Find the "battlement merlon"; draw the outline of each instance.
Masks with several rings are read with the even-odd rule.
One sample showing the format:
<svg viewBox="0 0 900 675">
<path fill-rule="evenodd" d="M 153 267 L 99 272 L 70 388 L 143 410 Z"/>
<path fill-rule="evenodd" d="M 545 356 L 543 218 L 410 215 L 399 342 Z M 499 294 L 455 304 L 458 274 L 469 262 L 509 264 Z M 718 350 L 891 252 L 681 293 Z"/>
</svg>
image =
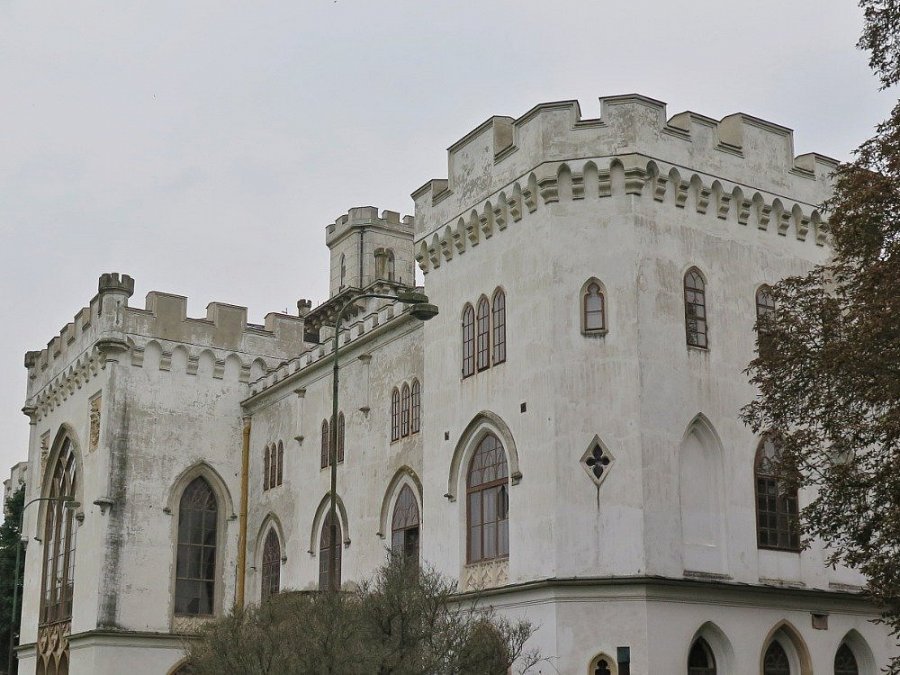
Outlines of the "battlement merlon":
<svg viewBox="0 0 900 675">
<path fill-rule="evenodd" d="M 268 313 L 262 326 L 247 323 L 247 308 L 214 301 L 208 305 L 205 319 L 187 317 L 187 297 L 153 291 L 147 294 L 144 308 L 129 307 L 127 302 L 134 289 L 134 281 L 127 275 L 113 274 L 100 276 L 97 295 L 50 341 L 45 349 L 26 352 L 24 363 L 29 372 L 28 397 L 38 391 L 67 369 L 86 352 L 107 341 L 115 341 L 123 346 L 152 339 L 165 340 L 244 354 L 251 359 L 261 357 L 280 361 L 292 358 L 305 350 L 303 317 L 277 313 Z"/>
<path fill-rule="evenodd" d="M 816 152 L 794 157 L 793 130 L 740 112 L 717 120 L 688 111 L 666 118 L 666 103 L 636 94 L 600 98 L 601 118 L 583 120 L 578 102 L 573 100 L 539 104 L 519 118 L 493 116 L 448 148 L 448 178 L 431 180 L 413 193 L 417 217 L 416 240 L 458 217 L 476 205 L 546 163 L 637 155 L 679 168 L 682 174 L 694 171 L 722 181 L 818 206 L 831 195 L 831 174 L 839 162 Z"/>
<path fill-rule="evenodd" d="M 380 228 L 388 231 L 407 230 L 411 236 L 414 231 L 414 216 L 401 216 L 397 211 L 383 210 L 379 215 L 378 208 L 370 206 L 352 208 L 346 213 L 337 218 L 335 222 L 326 226 L 326 244 L 330 247 L 351 232 L 361 227 L 369 229 L 376 229 Z"/>
</svg>

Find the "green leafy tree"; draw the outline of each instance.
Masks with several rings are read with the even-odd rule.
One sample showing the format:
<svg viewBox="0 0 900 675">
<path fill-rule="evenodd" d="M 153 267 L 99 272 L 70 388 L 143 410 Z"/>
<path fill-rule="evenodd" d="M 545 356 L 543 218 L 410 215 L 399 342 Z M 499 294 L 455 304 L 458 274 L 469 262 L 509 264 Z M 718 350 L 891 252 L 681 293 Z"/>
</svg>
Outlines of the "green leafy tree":
<svg viewBox="0 0 900 675">
<path fill-rule="evenodd" d="M 537 653 L 524 651 L 525 643 L 535 630 L 528 621 L 512 621 L 496 616 L 491 609 L 478 607 L 477 601 L 459 599 L 456 584 L 433 570 L 411 567 L 399 556 L 390 555 L 386 564 L 356 590 L 338 593 L 286 592 L 271 597 L 260 605 L 236 611 L 208 626 L 200 639 L 185 646 L 191 675 L 219 675 L 232 672 L 250 675 L 338 674 L 343 675 L 506 675 L 514 664 L 523 673 L 543 659 Z"/>
<path fill-rule="evenodd" d="M 778 474 L 785 485 L 811 488 L 812 501 L 802 511 L 801 526 L 806 537 L 820 537 L 828 548 L 830 564 L 845 564 L 862 572 L 868 580 L 867 591 L 882 609 L 882 618 L 894 636 L 900 638 L 900 103 L 886 121 L 877 126 L 875 136 L 858 147 L 853 161 L 841 164 L 836 171 L 834 195 L 826 205 L 834 255 L 829 263 L 815 267 L 808 274 L 784 279 L 772 290 L 777 310 L 757 323 L 758 356 L 749 366 L 750 381 L 758 387 L 759 396 L 744 409 L 744 419 L 757 433 L 776 431 L 783 449 Z M 900 0 L 862 0 L 866 23 L 859 46 L 871 52 L 871 64 L 885 89 L 900 82 Z M 900 674 L 900 657 L 896 658 L 890 672 Z"/>
<path fill-rule="evenodd" d="M 0 528 L 0 669 L 5 669 L 9 658 L 12 604 L 14 588 L 16 549 L 20 535 L 19 526 L 24 503 L 25 490 L 23 485 L 9 496 L 6 503 L 6 516 Z M 24 572 L 20 567 L 18 581 L 19 600 L 21 600 L 22 583 Z M 17 617 L 16 624 L 12 629 L 17 631 L 19 618 Z M 21 602 L 17 611 L 21 613 Z"/>
</svg>

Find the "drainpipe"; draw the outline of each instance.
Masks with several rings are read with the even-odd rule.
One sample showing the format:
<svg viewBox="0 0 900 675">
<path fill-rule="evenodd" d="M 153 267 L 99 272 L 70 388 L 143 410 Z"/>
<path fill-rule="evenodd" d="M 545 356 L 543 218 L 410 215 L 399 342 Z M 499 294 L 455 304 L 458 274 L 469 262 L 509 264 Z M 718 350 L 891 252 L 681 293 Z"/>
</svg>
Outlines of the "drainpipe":
<svg viewBox="0 0 900 675">
<path fill-rule="evenodd" d="M 358 263 L 359 279 L 358 288 L 362 289 L 364 286 L 363 282 L 364 266 L 364 234 L 365 228 L 361 227 L 359 231 L 359 240 Z"/>
<path fill-rule="evenodd" d="M 238 553 L 235 607 L 241 610 L 244 606 L 245 594 L 246 561 L 247 545 L 248 486 L 249 474 L 249 453 L 251 426 L 251 418 L 248 416 L 243 419 L 242 442 L 241 478 L 240 495 Z"/>
</svg>

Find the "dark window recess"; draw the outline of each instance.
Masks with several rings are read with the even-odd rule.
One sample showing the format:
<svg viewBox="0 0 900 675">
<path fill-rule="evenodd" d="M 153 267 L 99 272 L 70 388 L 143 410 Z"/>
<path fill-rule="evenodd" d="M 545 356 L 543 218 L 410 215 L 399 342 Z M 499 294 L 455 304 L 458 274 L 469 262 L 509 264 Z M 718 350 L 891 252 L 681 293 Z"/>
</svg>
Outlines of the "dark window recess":
<svg viewBox="0 0 900 675">
<path fill-rule="evenodd" d="M 505 294 L 502 289 L 497 289 L 494 294 L 492 302 L 493 338 L 493 365 L 505 362 L 506 358 L 506 319 Z"/>
<path fill-rule="evenodd" d="M 768 435 L 761 443 L 757 452 L 755 467 L 756 507 L 758 547 L 763 548 L 783 550 L 798 552 L 800 549 L 798 494 L 796 490 L 789 489 L 778 481 L 775 472 L 781 453 L 774 437 Z"/>
<path fill-rule="evenodd" d="M 182 496 L 179 507 L 178 534 L 176 564 L 175 615 L 212 615 L 214 610 L 216 566 L 218 509 L 217 500 L 209 483 L 201 476 L 189 483 Z"/>
<path fill-rule="evenodd" d="M 401 437 L 405 437 L 409 436 L 410 430 L 410 388 L 405 382 L 402 387 L 401 396 L 401 412 L 400 433 Z"/>
<path fill-rule="evenodd" d="M 583 330 L 586 333 L 601 333 L 606 331 L 605 304 L 605 298 L 599 284 L 595 283 L 590 283 L 585 291 L 583 298 L 583 318 L 582 316 Z"/>
<path fill-rule="evenodd" d="M 335 578 L 331 584 L 331 588 L 339 590 L 341 576 L 342 536 L 340 522 L 332 521 L 330 509 L 324 520 L 320 536 L 319 549 L 319 590 L 329 590 L 329 556 L 333 556 L 335 563 Z"/>
<path fill-rule="evenodd" d="M 420 431 L 421 421 L 421 386 L 418 380 L 414 380 L 411 389 L 411 433 L 415 434 Z"/>
<path fill-rule="evenodd" d="M 263 601 L 270 596 L 279 593 L 280 589 L 281 552 L 279 539 L 274 529 L 270 529 L 265 539 L 262 566 L 262 582 L 261 597 Z"/>
<path fill-rule="evenodd" d="M 598 479 L 603 475 L 611 461 L 610 457 L 599 443 L 595 443 L 590 452 L 584 460 L 584 462 L 593 475 Z"/>
<path fill-rule="evenodd" d="M 688 661 L 688 675 L 717 675 L 715 659 L 713 653 L 708 644 L 703 638 L 698 638 L 694 643 L 689 654 Z"/>
<path fill-rule="evenodd" d="M 391 397 L 391 441 L 397 441 L 400 437 L 400 393 L 398 389 L 394 387 Z"/>
<path fill-rule="evenodd" d="M 507 557 L 509 552 L 508 513 L 509 508 L 508 493 L 508 468 L 505 451 L 495 435 L 489 433 L 480 443 L 471 460 L 467 476 L 468 563 Z"/>
<path fill-rule="evenodd" d="M 392 520 L 392 550 L 396 553 L 403 555 L 408 561 L 417 565 L 419 561 L 419 547 L 420 527 L 419 506 L 409 485 L 404 485 L 399 494 L 395 505 Z"/>
<path fill-rule="evenodd" d="M 846 643 L 842 643 L 835 656 L 834 665 L 834 675 L 859 675 L 859 667 L 855 656 Z"/>
<path fill-rule="evenodd" d="M 330 463 L 329 454 L 330 433 L 328 420 L 323 420 L 321 427 L 321 453 L 320 462 L 321 468 L 325 468 L 329 466 Z"/>
<path fill-rule="evenodd" d="M 487 298 L 483 298 L 478 302 L 477 317 L 477 370 L 481 371 L 490 367 L 490 306 Z"/>
<path fill-rule="evenodd" d="M 763 663 L 763 675 L 791 675 L 791 669 L 788 657 L 783 648 L 778 642 L 772 642 L 766 651 Z"/>
<path fill-rule="evenodd" d="M 345 430 L 345 418 L 343 412 L 339 412 L 338 418 L 337 441 L 337 462 L 341 464 L 344 460 Z"/>
<path fill-rule="evenodd" d="M 43 547 L 44 551 L 42 581 L 41 609 L 39 623 L 43 625 L 68 620 L 72 617 L 76 539 L 76 528 L 73 509 L 67 507 L 59 497 L 75 495 L 77 485 L 77 470 L 73 443 L 66 437 L 52 467 L 47 467 L 51 477 L 49 496 L 55 500 L 47 502 L 44 531 Z"/>
<path fill-rule="evenodd" d="M 687 345 L 707 349 L 708 345 L 708 330 L 705 297 L 705 282 L 698 269 L 693 268 L 686 273 L 684 280 L 684 295 Z"/>
<path fill-rule="evenodd" d="M 462 319 L 462 375 L 464 378 L 473 375 L 475 371 L 475 312 L 471 305 L 468 304 L 464 307 Z"/>
</svg>

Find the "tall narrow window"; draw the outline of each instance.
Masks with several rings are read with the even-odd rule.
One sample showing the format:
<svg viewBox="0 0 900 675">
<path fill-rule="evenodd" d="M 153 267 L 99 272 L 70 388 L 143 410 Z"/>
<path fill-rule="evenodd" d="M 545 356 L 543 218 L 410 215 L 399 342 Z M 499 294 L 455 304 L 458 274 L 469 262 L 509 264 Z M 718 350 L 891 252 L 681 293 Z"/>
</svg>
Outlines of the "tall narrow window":
<svg viewBox="0 0 900 675">
<path fill-rule="evenodd" d="M 763 667 L 763 675 L 791 675 L 790 663 L 784 648 L 777 642 L 772 642 L 769 646 L 764 656 Z"/>
<path fill-rule="evenodd" d="M 787 488 L 776 478 L 775 468 L 782 452 L 773 437 L 767 436 L 760 444 L 757 453 L 755 467 L 757 530 L 759 548 L 800 551 L 798 492 Z"/>
<path fill-rule="evenodd" d="M 340 259 L 340 278 L 339 287 L 342 288 L 345 286 L 346 278 L 346 265 L 345 254 L 341 254 Z"/>
<path fill-rule="evenodd" d="M 401 424 L 400 435 L 404 437 L 408 436 L 410 432 L 410 388 L 405 382 L 402 387 L 401 396 Z"/>
<path fill-rule="evenodd" d="M 386 254 L 387 274 L 388 281 L 395 281 L 395 259 L 394 254 L 392 250 L 388 249 Z"/>
<path fill-rule="evenodd" d="M 834 675 L 859 675 L 859 669 L 857 661 L 852 651 L 846 643 L 842 643 L 835 656 L 834 665 Z"/>
<path fill-rule="evenodd" d="M 269 482 L 270 488 L 278 485 L 278 472 L 277 451 L 277 447 L 275 443 L 270 444 L 270 478 Z"/>
<path fill-rule="evenodd" d="M 708 345 L 708 330 L 705 297 L 705 281 L 697 268 L 691 268 L 684 277 L 684 295 L 687 345 L 707 349 Z"/>
<path fill-rule="evenodd" d="M 277 485 L 281 485 L 283 482 L 283 470 L 284 452 L 283 443 L 279 440 L 277 448 Z"/>
<path fill-rule="evenodd" d="M 418 564 L 419 558 L 419 536 L 420 520 L 418 503 L 409 485 L 404 485 L 399 494 L 395 505 L 392 520 L 392 550 L 414 564 Z"/>
<path fill-rule="evenodd" d="M 421 419 L 421 387 L 419 382 L 416 378 L 413 382 L 411 389 L 411 433 L 417 433 L 420 431 Z"/>
<path fill-rule="evenodd" d="M 470 304 L 466 304 L 463 310 L 462 321 L 462 374 L 463 378 L 473 375 L 475 371 L 475 314 L 474 310 Z"/>
<path fill-rule="evenodd" d="M 175 615 L 212 615 L 214 610 L 216 567 L 218 506 L 214 492 L 204 477 L 198 477 L 189 484 L 182 495 L 179 507 L 178 536 L 176 567 Z"/>
<path fill-rule="evenodd" d="M 495 292 L 492 301 L 493 337 L 493 365 L 505 362 L 506 358 L 506 319 L 505 294 L 503 290 L 498 288 Z"/>
<path fill-rule="evenodd" d="M 261 596 L 262 600 L 279 593 L 280 589 L 281 550 L 279 540 L 274 528 L 269 529 L 264 543 L 262 567 L 262 583 Z"/>
<path fill-rule="evenodd" d="M 775 317 L 775 301 L 769 286 L 763 285 L 757 290 L 756 295 L 757 339 L 758 349 L 761 351 L 768 347 L 770 341 L 768 338 L 771 328 L 771 323 Z"/>
<path fill-rule="evenodd" d="M 329 450 L 329 424 L 327 419 L 321 423 L 321 467 L 324 468 L 328 467 L 330 463 Z"/>
<path fill-rule="evenodd" d="M 400 391 L 395 387 L 392 392 L 391 399 L 391 441 L 397 441 L 400 437 Z"/>
<path fill-rule="evenodd" d="M 270 464 L 271 458 L 270 447 L 267 443 L 264 450 L 264 485 L 263 487 L 264 491 L 270 489 Z"/>
<path fill-rule="evenodd" d="M 499 440 L 492 434 L 488 434 L 480 443 L 470 462 L 467 477 L 468 551 L 468 562 L 473 563 L 481 561 L 507 557 L 509 552 L 508 517 L 508 467 L 505 452 Z"/>
<path fill-rule="evenodd" d="M 715 659 L 713 653 L 708 644 L 703 638 L 698 638 L 692 646 L 688 659 L 688 675 L 716 675 L 717 672 Z"/>
<path fill-rule="evenodd" d="M 329 590 L 329 557 L 333 556 L 335 563 L 335 577 L 330 586 L 336 590 L 340 588 L 341 570 L 342 536 L 340 522 L 336 519 L 332 521 L 330 509 L 325 517 L 320 536 L 319 549 L 319 590 Z"/>
<path fill-rule="evenodd" d="M 340 412 L 338 416 L 337 445 L 337 462 L 340 463 L 344 461 L 345 430 L 345 418 L 343 412 Z"/>
<path fill-rule="evenodd" d="M 483 297 L 478 301 L 477 316 L 477 370 L 481 371 L 490 367 L 490 308 L 488 300 Z"/>
<path fill-rule="evenodd" d="M 66 438 L 63 442 L 54 465 L 49 471 L 51 478 L 49 494 L 53 501 L 47 501 L 43 544 L 45 553 L 42 583 L 42 602 L 40 620 L 41 626 L 69 620 L 72 615 L 76 537 L 76 526 L 73 510 L 65 507 L 65 503 L 59 498 L 75 495 L 77 479 L 75 449 L 70 439 Z"/>
<path fill-rule="evenodd" d="M 597 283 L 591 282 L 584 291 L 582 298 L 582 329 L 584 334 L 601 334 L 606 332 L 605 299 L 601 286 Z"/>
</svg>

